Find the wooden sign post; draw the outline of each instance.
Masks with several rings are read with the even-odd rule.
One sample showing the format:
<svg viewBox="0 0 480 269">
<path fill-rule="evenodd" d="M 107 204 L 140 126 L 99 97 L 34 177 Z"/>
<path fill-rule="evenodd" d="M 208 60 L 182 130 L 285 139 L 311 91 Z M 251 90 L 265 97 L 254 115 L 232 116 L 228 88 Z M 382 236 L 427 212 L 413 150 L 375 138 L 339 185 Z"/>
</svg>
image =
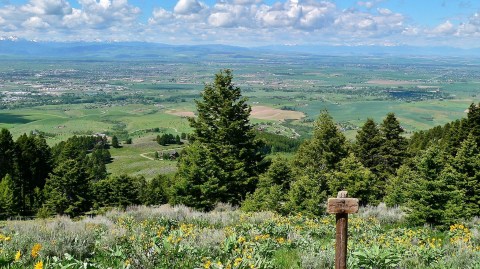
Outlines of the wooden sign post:
<svg viewBox="0 0 480 269">
<path fill-rule="evenodd" d="M 335 269 L 347 269 L 347 252 L 348 230 L 348 214 L 357 213 L 359 206 L 359 200 L 355 198 L 347 198 L 347 191 L 340 191 L 337 196 L 337 198 L 329 198 L 328 203 L 327 212 L 331 214 L 336 214 L 336 235 L 335 258 Z"/>
</svg>

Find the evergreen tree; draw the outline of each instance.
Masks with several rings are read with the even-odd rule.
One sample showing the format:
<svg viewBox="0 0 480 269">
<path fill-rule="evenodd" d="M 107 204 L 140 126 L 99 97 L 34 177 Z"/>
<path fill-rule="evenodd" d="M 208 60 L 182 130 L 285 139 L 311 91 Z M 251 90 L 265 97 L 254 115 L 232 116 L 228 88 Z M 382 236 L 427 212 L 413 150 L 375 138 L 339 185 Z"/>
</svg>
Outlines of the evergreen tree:
<svg viewBox="0 0 480 269">
<path fill-rule="evenodd" d="M 190 124 L 194 131 L 194 143 L 188 148 L 180 159 L 178 166 L 176 193 L 178 197 L 173 199 L 181 202 L 196 201 L 194 207 L 208 209 L 216 202 L 224 202 L 237 205 L 244 199 L 246 194 L 254 191 L 259 173 L 262 169 L 263 156 L 260 152 L 260 143 L 256 141 L 252 126 L 249 121 L 251 108 L 246 102 L 246 98 L 242 98 L 240 89 L 232 84 L 233 77 L 229 69 L 216 74 L 214 83 L 206 85 L 202 95 L 202 100 L 196 100 L 198 118 L 189 118 Z M 201 157 L 195 151 L 200 151 L 204 153 Z M 189 196 L 193 199 L 184 199 Z"/>
<path fill-rule="evenodd" d="M 246 199 L 242 204 L 242 210 L 249 211 L 275 211 L 279 213 L 285 213 L 284 204 L 288 198 L 287 194 L 294 179 L 289 163 L 285 158 L 277 157 L 272 163 L 266 172 L 260 176 L 257 188 L 253 194 L 248 194 Z"/>
<path fill-rule="evenodd" d="M 111 140 L 112 147 L 117 148 L 121 147 L 120 146 L 119 141 L 117 137 L 118 136 L 113 135 L 115 136 L 112 136 L 112 142 Z"/>
<path fill-rule="evenodd" d="M 350 196 L 353 197 L 359 198 L 361 205 L 373 204 L 373 205 L 377 204 L 381 198 L 381 194 L 380 190 L 384 187 L 378 181 L 375 175 L 369 169 L 365 168 L 353 154 L 350 154 L 349 156 L 341 160 L 339 164 L 338 169 L 328 174 L 328 184 L 330 189 L 330 193 L 334 194 L 342 190 L 347 190 Z"/>
<path fill-rule="evenodd" d="M 13 175 L 14 173 L 15 148 L 15 145 L 11 133 L 6 129 L 4 128 L 0 130 L 0 178 L 3 178 L 7 174 Z"/>
<path fill-rule="evenodd" d="M 125 208 L 130 205 L 140 204 L 140 199 L 145 187 L 146 183 L 144 177 L 137 178 L 124 175 L 114 176 L 107 179 L 101 180 L 93 184 L 93 191 L 95 198 L 97 206 L 114 206 L 118 207 Z"/>
<path fill-rule="evenodd" d="M 406 197 L 406 205 L 409 211 L 407 217 L 408 221 L 414 225 L 421 225 L 426 223 L 437 225 L 450 225 L 462 216 L 463 206 L 462 201 L 464 198 L 464 194 L 455 187 L 455 179 L 458 175 L 455 171 L 446 161 L 445 153 L 440 150 L 439 146 L 435 145 L 430 147 L 422 156 L 416 159 L 415 163 L 417 164 L 415 170 L 414 177 L 407 186 Z"/>
<path fill-rule="evenodd" d="M 184 149 L 178 165 L 178 170 L 176 176 L 175 183 L 172 187 L 172 196 L 169 202 L 172 204 L 181 204 L 203 210 L 210 210 L 214 208 L 216 204 L 226 197 L 228 192 L 226 183 L 222 182 L 224 174 L 222 169 L 218 163 L 218 158 L 205 144 L 195 141 Z"/>
<path fill-rule="evenodd" d="M 384 179 L 390 175 L 394 175 L 396 171 L 402 164 L 406 156 L 407 142 L 405 138 L 401 136 L 404 131 L 400 125 L 399 121 L 395 117 L 394 113 L 388 113 L 381 126 L 381 131 L 384 141 L 383 145 L 380 149 L 381 158 L 382 162 L 380 169 L 380 173 L 384 173 Z"/>
<path fill-rule="evenodd" d="M 468 218 L 475 216 L 480 216 L 480 150 L 476 143 L 474 135 L 470 134 L 466 140 L 462 142 L 457 154 L 452 161 L 452 165 L 457 173 L 455 184 L 459 190 L 463 191 L 465 198 L 463 202 L 465 209 L 465 216 Z"/>
<path fill-rule="evenodd" d="M 335 169 L 340 161 L 347 156 L 347 149 L 345 136 L 340 132 L 334 123 L 332 117 L 325 111 L 323 111 L 315 123 L 313 137 L 302 144 L 297 152 L 293 162 L 293 168 L 295 173 L 300 176 L 304 175 L 316 179 L 325 179 L 324 174 Z M 328 186 L 324 180 L 320 180 L 320 190 L 328 190 Z"/>
<path fill-rule="evenodd" d="M 320 115 L 314 126 L 314 132 L 312 138 L 304 142 L 300 147 L 293 161 L 293 169 L 296 179 L 292 184 L 291 188 L 288 194 L 288 200 L 285 207 L 292 212 L 299 212 L 313 216 L 317 216 L 324 213 L 324 202 L 331 193 L 327 181 L 327 174 L 337 168 L 340 161 L 347 156 L 348 150 L 345 137 L 338 129 L 334 123 L 332 117 L 324 110 Z"/>
<path fill-rule="evenodd" d="M 34 135 L 27 136 L 26 134 L 22 134 L 17 140 L 15 144 L 16 148 L 16 166 L 17 176 L 14 177 L 15 186 L 19 191 L 20 196 L 18 197 L 23 214 L 30 214 L 34 203 L 34 189 L 37 188 L 43 189 L 47 177 L 52 170 L 52 158 L 50 149 L 44 138 Z"/>
<path fill-rule="evenodd" d="M 141 198 L 142 203 L 146 205 L 157 205 L 166 204 L 168 201 L 169 193 L 169 189 L 171 182 L 168 177 L 162 175 L 158 175 L 148 182 Z"/>
<path fill-rule="evenodd" d="M 15 197 L 15 188 L 14 183 L 11 176 L 7 173 L 0 182 L 0 216 L 7 218 L 19 213 L 17 203 Z"/>
<path fill-rule="evenodd" d="M 90 188 L 89 189 L 90 181 L 89 175 L 85 166 L 81 161 L 74 159 L 67 159 L 58 165 L 47 180 L 44 190 L 45 199 L 44 208 L 51 214 L 66 214 L 73 217 L 81 214 L 89 210 L 91 205 Z"/>
<path fill-rule="evenodd" d="M 480 103 L 477 105 L 473 103 L 469 106 L 467 117 L 469 132 L 470 133 L 475 137 L 477 145 L 480 145 Z"/>
<path fill-rule="evenodd" d="M 382 162 L 381 153 L 381 149 L 384 143 L 381 133 L 373 119 L 368 119 L 359 131 L 356 137 L 355 152 L 358 159 L 362 164 L 376 174 L 378 174 Z"/>
<path fill-rule="evenodd" d="M 322 184 L 326 181 L 325 175 L 321 175 L 323 176 L 315 178 L 306 176 L 301 176 L 292 183 L 290 191 L 288 193 L 288 197 L 287 201 L 285 205 L 286 211 L 292 213 L 301 213 L 307 216 L 312 217 L 316 217 L 325 214 L 325 202 L 327 198 L 327 188 L 321 188 Z"/>
</svg>

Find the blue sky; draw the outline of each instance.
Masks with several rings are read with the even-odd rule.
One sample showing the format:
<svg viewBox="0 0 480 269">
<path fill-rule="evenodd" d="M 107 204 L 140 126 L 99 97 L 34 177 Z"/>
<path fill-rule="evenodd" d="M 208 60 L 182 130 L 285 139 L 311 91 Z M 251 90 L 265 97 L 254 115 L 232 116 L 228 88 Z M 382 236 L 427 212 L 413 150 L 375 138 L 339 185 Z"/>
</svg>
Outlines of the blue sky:
<svg viewBox="0 0 480 269">
<path fill-rule="evenodd" d="M 195 44 L 216 43 L 247 46 L 274 44 L 368 45 L 396 46 L 394 45 L 476 47 L 480 47 L 480 0 L 336 0 L 191 0 L 59 0 L 0 0 L 0 37 L 15 37 L 36 40 L 77 41 L 143 41 L 176 44 Z"/>
</svg>

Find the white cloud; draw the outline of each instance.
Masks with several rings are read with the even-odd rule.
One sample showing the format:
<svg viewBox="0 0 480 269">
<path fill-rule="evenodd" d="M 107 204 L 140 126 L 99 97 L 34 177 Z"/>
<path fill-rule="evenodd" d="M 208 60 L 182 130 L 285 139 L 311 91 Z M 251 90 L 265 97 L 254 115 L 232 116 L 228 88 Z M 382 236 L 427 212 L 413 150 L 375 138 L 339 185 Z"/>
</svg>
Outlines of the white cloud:
<svg viewBox="0 0 480 269">
<path fill-rule="evenodd" d="M 197 0 L 179 0 L 175 6 L 174 11 L 176 14 L 187 15 L 198 13 L 207 6 L 204 6 L 206 5 L 202 3 Z"/>
<path fill-rule="evenodd" d="M 23 12 L 36 14 L 39 15 L 53 15 L 62 16 L 71 12 L 71 8 L 69 3 L 64 0 L 31 0 L 30 2 L 20 8 Z"/>
<path fill-rule="evenodd" d="M 134 22 L 137 18 L 141 11 L 139 8 L 129 5 L 126 0 L 101 0 L 98 2 L 95 0 L 78 0 L 82 8 L 80 9 L 72 9 L 71 13 L 63 17 L 63 25 L 69 28 L 82 27 L 86 26 L 97 29 L 113 27 L 116 26 L 121 25 L 125 27 Z"/>
<path fill-rule="evenodd" d="M 152 16 L 149 20 L 149 24 L 167 23 L 172 20 L 174 19 L 174 17 L 172 13 L 162 8 L 155 8 L 153 11 Z"/>
<path fill-rule="evenodd" d="M 443 23 L 435 27 L 434 29 L 430 31 L 431 34 L 438 35 L 450 35 L 456 32 L 454 25 L 448 20 Z"/>
<path fill-rule="evenodd" d="M 49 25 L 48 23 L 43 21 L 40 17 L 38 17 L 34 16 L 36 17 L 31 17 L 26 21 L 22 23 L 22 26 L 26 28 L 35 28 L 39 29 L 41 28 L 45 28 L 49 27 Z"/>
<path fill-rule="evenodd" d="M 458 28 L 458 31 L 460 35 L 473 36 L 480 36 L 480 13 L 476 12 L 469 18 L 467 22 L 460 24 Z"/>
<path fill-rule="evenodd" d="M 141 10 L 125 0 L 29 0 L 24 4 L 6 4 L 0 8 L 0 36 L 16 35 L 30 39 L 46 40 L 129 40 L 186 43 L 221 43 L 251 45 L 258 44 L 301 43 L 354 44 L 427 44 L 431 41 L 450 40 L 457 44 L 469 46 L 477 46 L 480 35 L 480 16 L 478 12 L 468 17 L 451 19 L 433 27 L 418 25 L 412 19 L 392 9 L 383 8 L 381 0 L 368 0 L 353 2 L 352 8 L 344 9 L 337 6 L 335 0 L 277 0 L 273 5 L 261 0 L 217 0 L 215 4 L 208 5 L 202 0 L 177 0 L 176 5 L 171 10 L 159 7 L 153 9 L 148 18 L 141 17 Z M 78 5 L 71 5 L 72 1 L 77 1 Z"/>
</svg>

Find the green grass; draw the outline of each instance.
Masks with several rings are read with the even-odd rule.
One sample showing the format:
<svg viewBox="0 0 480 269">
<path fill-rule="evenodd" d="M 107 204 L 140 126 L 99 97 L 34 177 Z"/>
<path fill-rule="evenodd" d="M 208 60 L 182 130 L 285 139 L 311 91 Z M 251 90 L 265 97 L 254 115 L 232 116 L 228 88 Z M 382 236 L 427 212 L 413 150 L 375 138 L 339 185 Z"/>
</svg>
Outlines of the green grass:
<svg viewBox="0 0 480 269">
<path fill-rule="evenodd" d="M 176 162 L 168 160 L 151 160 L 155 151 L 161 152 L 170 149 L 179 148 L 179 145 L 161 146 L 154 140 L 156 136 L 155 135 L 151 135 L 133 139 L 133 143 L 129 145 L 123 143 L 121 148 L 111 148 L 110 151 L 114 162 L 107 164 L 107 171 L 112 174 L 115 175 L 125 174 L 133 176 L 143 176 L 148 179 L 152 178 L 159 174 L 173 174 L 176 170 Z"/>
</svg>

